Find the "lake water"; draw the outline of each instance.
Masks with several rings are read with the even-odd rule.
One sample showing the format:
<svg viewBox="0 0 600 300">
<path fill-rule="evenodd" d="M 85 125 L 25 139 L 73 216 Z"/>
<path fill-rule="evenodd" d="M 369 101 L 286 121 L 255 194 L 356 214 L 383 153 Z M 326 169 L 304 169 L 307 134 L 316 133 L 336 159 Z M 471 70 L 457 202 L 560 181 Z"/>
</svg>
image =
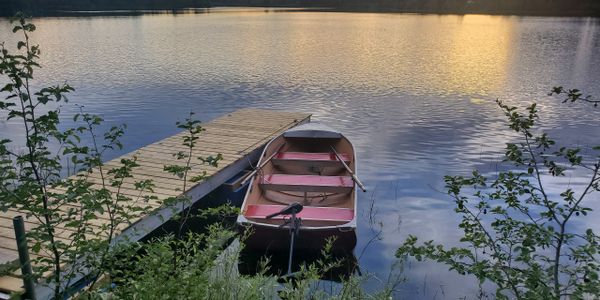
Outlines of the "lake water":
<svg viewBox="0 0 600 300">
<path fill-rule="evenodd" d="M 455 246 L 460 235 L 457 226 L 459 219 L 453 212 L 453 203 L 444 191 L 443 176 L 449 174 L 466 174 L 475 168 L 494 173 L 502 157 L 504 142 L 515 140 L 494 100 L 498 98 L 515 105 L 527 105 L 532 99 L 539 102 L 544 128 L 560 141 L 585 147 L 600 143 L 599 110 L 583 104 L 567 105 L 545 95 L 555 85 L 578 88 L 600 98 L 600 23 L 597 19 L 512 17 L 473 15 L 459 16 L 349 13 L 230 11 L 204 14 L 112 17 L 41 18 L 33 21 L 39 27 L 32 37 L 42 48 L 41 62 L 44 67 L 35 77 L 46 84 L 67 82 L 76 88 L 69 102 L 84 105 L 86 111 L 102 115 L 109 125 L 128 123 L 124 151 L 110 154 L 116 156 L 178 132 L 174 124 L 192 110 L 205 121 L 240 108 L 253 107 L 312 112 L 314 120 L 324 122 L 344 132 L 356 145 L 359 160 L 359 175 L 370 191 L 360 195 L 359 241 L 356 252 L 363 272 L 371 272 L 385 281 L 393 263 L 395 250 L 409 233 Z M 410 262 L 403 268 L 408 281 L 400 286 L 398 296 L 429 299 L 474 297 L 477 290 L 474 280 L 456 275 L 443 265 Z M 0 120 L 1 138 L 20 138 L 17 124 Z M 369 226 L 369 208 L 373 200 L 375 218 L 384 225 L 381 239 L 373 238 L 379 228 Z M 8 21 L 0 21 L 0 41 L 14 42 Z M 576 175 L 556 182 L 552 187 L 557 192 L 565 181 L 576 188 L 582 180 Z M 600 232 L 597 212 L 577 226 L 589 226 Z M 68 117 L 78 110 L 72 103 L 61 108 Z M 600 210 L 596 200 L 591 206 Z"/>
</svg>

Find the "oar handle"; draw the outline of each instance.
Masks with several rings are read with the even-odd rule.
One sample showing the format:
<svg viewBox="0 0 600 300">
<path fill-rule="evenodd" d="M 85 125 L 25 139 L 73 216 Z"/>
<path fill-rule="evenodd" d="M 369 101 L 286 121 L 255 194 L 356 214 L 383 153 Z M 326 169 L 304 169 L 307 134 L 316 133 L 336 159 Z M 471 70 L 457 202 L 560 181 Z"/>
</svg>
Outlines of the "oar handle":
<svg viewBox="0 0 600 300">
<path fill-rule="evenodd" d="M 337 158 L 343 165 L 350 174 L 355 183 L 360 187 L 363 192 L 365 192 L 367 191 L 365 187 L 355 174 L 340 156 L 337 152 L 333 146 L 331 146 L 332 151 L 333 151 Z"/>
<path fill-rule="evenodd" d="M 352 177 L 353 179 L 356 183 L 361 189 L 364 193 L 365 192 L 367 191 L 365 187 L 362 183 L 357 177 L 356 175 L 352 174 Z"/>
</svg>

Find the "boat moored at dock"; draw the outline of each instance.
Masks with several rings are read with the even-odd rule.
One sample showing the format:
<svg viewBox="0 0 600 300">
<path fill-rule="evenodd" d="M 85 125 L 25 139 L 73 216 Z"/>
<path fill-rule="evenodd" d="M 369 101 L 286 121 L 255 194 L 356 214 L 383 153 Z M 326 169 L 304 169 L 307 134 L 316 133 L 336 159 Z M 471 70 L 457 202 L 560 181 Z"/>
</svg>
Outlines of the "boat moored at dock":
<svg viewBox="0 0 600 300">
<path fill-rule="evenodd" d="M 356 176 L 356 157 L 353 145 L 344 135 L 324 125 L 316 123 L 309 123 L 288 130 L 271 140 L 264 149 L 256 169 L 248 177 L 251 181 L 237 221 L 242 228 L 251 231 L 246 241 L 246 247 L 251 249 L 280 250 L 288 249 L 291 230 L 296 230 L 297 236 L 295 247 L 301 249 L 321 249 L 328 238 L 335 238 L 333 245 L 334 249 L 353 249 L 356 244 L 357 186 L 364 188 Z M 297 228 L 292 229 L 294 224 L 296 218 L 300 219 Z"/>
</svg>

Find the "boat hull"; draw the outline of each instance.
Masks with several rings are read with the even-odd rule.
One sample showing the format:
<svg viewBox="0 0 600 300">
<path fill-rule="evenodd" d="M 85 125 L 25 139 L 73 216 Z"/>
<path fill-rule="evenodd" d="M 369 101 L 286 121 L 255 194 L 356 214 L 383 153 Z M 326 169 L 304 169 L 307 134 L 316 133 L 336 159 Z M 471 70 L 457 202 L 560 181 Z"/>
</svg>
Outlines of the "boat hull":
<svg viewBox="0 0 600 300">
<path fill-rule="evenodd" d="M 328 239 L 333 238 L 335 239 L 332 245 L 332 252 L 347 251 L 351 251 L 356 247 L 357 240 L 355 228 L 351 227 L 339 227 L 327 228 L 307 229 L 301 227 L 295 241 L 295 249 L 314 251 L 323 249 Z M 290 230 L 287 228 L 273 227 L 247 223 L 240 226 L 240 231 L 246 236 L 245 245 L 248 250 L 275 251 L 288 251 L 290 246 Z"/>
</svg>

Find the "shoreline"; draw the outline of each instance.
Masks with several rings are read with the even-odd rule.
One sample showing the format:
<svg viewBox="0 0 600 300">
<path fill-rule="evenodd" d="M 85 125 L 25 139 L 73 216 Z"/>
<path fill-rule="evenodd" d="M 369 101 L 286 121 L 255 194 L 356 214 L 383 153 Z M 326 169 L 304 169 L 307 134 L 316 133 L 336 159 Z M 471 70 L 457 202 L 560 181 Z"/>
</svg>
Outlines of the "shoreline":
<svg viewBox="0 0 600 300">
<path fill-rule="evenodd" d="M 169 14 L 177 15 L 184 14 L 230 13 L 239 12 L 274 13 L 283 12 L 324 12 L 349 13 L 401 14 L 428 15 L 456 15 L 460 16 L 469 15 L 484 15 L 514 17 L 546 17 L 569 18 L 600 18 L 600 12 L 586 12 L 580 11 L 564 12 L 561 14 L 554 14 L 549 12 L 531 11 L 526 12 L 508 11 L 486 11 L 480 10 L 468 11 L 446 10 L 441 11 L 437 10 L 407 10 L 379 9 L 375 10 L 355 9 L 345 9 L 329 7 L 303 7 L 271 6 L 267 7 L 259 6 L 216 6 L 212 7 L 184 8 L 148 9 L 112 9 L 84 10 L 50 10 L 33 14 L 32 17 L 67 17 L 136 16 L 146 15 Z M 10 15 L 0 15 L 0 18 L 8 18 L 13 17 Z"/>
</svg>

